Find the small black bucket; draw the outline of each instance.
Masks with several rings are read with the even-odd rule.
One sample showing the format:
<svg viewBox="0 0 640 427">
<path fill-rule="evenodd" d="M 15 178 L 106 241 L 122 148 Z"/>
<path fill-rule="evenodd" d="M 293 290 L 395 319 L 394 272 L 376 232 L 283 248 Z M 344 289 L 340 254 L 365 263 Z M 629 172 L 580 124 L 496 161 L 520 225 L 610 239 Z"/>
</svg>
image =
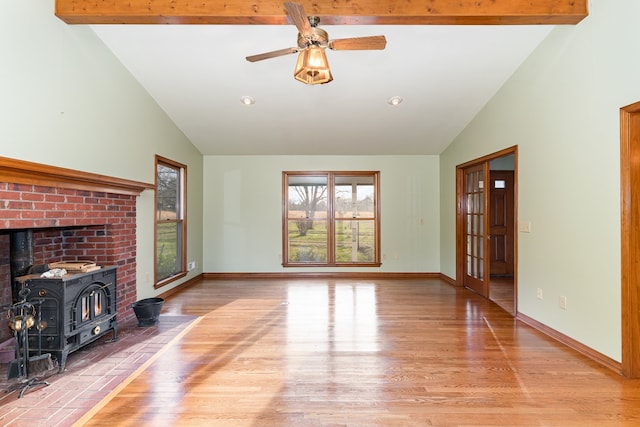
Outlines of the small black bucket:
<svg viewBox="0 0 640 427">
<path fill-rule="evenodd" d="M 139 327 L 147 327 L 152 326 L 158 323 L 160 313 L 165 299 L 154 297 L 156 298 L 148 298 L 137 301 L 131 305 L 137 318 Z"/>
</svg>

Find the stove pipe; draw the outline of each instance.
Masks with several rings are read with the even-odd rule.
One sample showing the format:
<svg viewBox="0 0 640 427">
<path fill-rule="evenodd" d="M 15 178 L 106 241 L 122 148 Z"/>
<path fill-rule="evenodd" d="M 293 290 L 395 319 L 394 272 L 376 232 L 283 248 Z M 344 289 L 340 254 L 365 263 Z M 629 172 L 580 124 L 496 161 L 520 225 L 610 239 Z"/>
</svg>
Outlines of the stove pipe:
<svg viewBox="0 0 640 427">
<path fill-rule="evenodd" d="M 33 234 L 32 230 L 22 230 L 18 231 L 14 231 L 10 233 L 10 257 L 11 279 L 14 302 L 17 301 L 19 289 L 16 288 L 15 278 L 25 274 L 34 263 L 34 247 Z"/>
</svg>

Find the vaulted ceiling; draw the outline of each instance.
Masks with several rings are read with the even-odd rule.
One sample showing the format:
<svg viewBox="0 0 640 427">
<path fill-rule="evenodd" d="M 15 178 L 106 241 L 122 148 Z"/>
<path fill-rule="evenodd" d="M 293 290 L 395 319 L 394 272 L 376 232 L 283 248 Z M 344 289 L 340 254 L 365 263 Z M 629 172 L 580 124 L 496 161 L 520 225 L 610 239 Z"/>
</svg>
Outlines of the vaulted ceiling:
<svg viewBox="0 0 640 427">
<path fill-rule="evenodd" d="M 203 154 L 328 155 L 440 154 L 556 25 L 575 25 L 587 16 L 587 0 L 502 0 L 395 2 L 375 0 L 336 0 L 322 4 L 301 0 L 307 14 L 320 17 L 320 26 L 334 39 L 385 34 L 387 47 L 381 51 L 326 51 L 334 80 L 326 85 L 308 86 L 293 79 L 296 54 L 250 63 L 245 56 L 296 46 L 297 28 L 292 25 L 281 2 L 262 0 L 247 2 L 241 0 L 192 2 L 188 0 L 124 1 L 56 0 L 56 16 L 70 24 L 88 24 Z M 241 103 L 242 96 L 250 96 L 256 101 L 252 106 Z M 387 102 L 394 95 L 403 99 L 396 107 Z"/>
</svg>

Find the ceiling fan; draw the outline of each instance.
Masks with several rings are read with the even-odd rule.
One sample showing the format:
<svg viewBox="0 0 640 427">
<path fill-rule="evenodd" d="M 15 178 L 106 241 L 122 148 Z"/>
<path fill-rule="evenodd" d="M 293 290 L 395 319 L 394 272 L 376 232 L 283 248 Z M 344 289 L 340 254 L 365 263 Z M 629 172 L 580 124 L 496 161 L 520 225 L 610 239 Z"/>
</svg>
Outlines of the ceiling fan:
<svg viewBox="0 0 640 427">
<path fill-rule="evenodd" d="M 386 45 L 386 39 L 383 35 L 330 40 L 327 32 L 317 26 L 320 20 L 317 16 L 307 16 L 301 3 L 285 2 L 284 6 L 298 30 L 297 46 L 246 57 L 247 61 L 254 62 L 300 52 L 294 73 L 295 79 L 307 84 L 324 84 L 333 80 L 325 53 L 326 48 L 334 50 L 383 50 Z"/>
</svg>

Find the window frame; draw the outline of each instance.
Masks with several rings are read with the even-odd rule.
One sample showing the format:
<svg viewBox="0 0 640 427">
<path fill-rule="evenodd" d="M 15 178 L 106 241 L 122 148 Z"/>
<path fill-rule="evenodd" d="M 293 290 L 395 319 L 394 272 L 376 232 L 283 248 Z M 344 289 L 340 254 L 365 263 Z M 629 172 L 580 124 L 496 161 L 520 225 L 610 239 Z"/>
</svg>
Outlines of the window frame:
<svg viewBox="0 0 640 427">
<path fill-rule="evenodd" d="M 282 171 L 282 267 L 381 267 L 381 240 L 380 175 L 380 171 Z M 289 217 L 289 177 L 326 177 L 327 192 L 326 193 L 327 215 L 326 219 L 327 225 L 327 261 L 289 261 L 289 222 L 299 218 Z M 336 177 L 373 177 L 373 194 L 374 198 L 373 217 L 353 218 L 348 219 L 358 221 L 373 221 L 373 228 L 375 235 L 373 241 L 374 254 L 373 261 L 353 262 L 336 262 L 336 223 L 347 220 L 336 215 L 334 203 L 336 186 Z"/>
<path fill-rule="evenodd" d="M 186 276 L 187 274 L 187 248 L 186 250 L 187 237 L 187 166 L 173 160 L 157 155 L 155 157 L 155 190 L 154 203 L 154 288 L 159 288 Z M 168 224 L 173 223 L 177 224 L 180 235 L 176 243 L 180 245 L 179 256 L 179 271 L 175 272 L 166 278 L 158 279 L 158 226 L 162 224 Z M 158 199 L 159 195 L 158 186 L 158 166 L 162 166 L 177 170 L 179 175 L 178 192 L 177 201 L 178 199 L 177 215 L 177 219 L 160 219 L 158 213 Z"/>
</svg>

